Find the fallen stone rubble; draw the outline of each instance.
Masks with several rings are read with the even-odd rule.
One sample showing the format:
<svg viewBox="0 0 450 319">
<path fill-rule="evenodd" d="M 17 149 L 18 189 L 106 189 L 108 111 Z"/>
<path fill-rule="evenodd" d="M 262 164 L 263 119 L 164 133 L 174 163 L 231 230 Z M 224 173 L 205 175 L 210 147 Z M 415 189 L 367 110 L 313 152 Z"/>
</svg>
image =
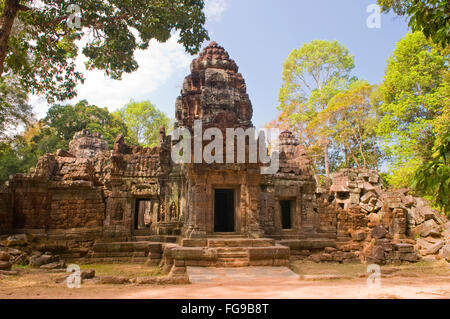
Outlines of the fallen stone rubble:
<svg viewBox="0 0 450 319">
<path fill-rule="evenodd" d="M 49 251 L 41 251 L 36 248 L 40 246 L 33 242 L 32 236 L 24 234 L 16 234 L 7 237 L 0 245 L 0 270 L 5 270 L 7 271 L 11 270 L 12 265 L 21 265 L 23 266 L 28 265 L 33 268 L 38 268 L 46 270 L 62 269 L 66 267 L 64 260 L 61 259 L 59 255 L 56 255 Z M 44 248 L 44 245 L 39 247 Z"/>
<path fill-rule="evenodd" d="M 331 205 L 335 206 L 337 213 L 337 245 L 338 251 L 354 251 L 362 262 L 382 264 L 386 263 L 415 262 L 423 258 L 427 260 L 439 260 L 444 258 L 449 262 L 450 238 L 450 224 L 446 217 L 430 207 L 429 203 L 425 199 L 413 196 L 408 189 L 393 190 L 387 190 L 377 172 L 368 170 L 345 169 L 333 176 L 333 183 L 329 191 L 333 197 Z M 320 260 L 336 260 L 325 251 Z"/>
</svg>

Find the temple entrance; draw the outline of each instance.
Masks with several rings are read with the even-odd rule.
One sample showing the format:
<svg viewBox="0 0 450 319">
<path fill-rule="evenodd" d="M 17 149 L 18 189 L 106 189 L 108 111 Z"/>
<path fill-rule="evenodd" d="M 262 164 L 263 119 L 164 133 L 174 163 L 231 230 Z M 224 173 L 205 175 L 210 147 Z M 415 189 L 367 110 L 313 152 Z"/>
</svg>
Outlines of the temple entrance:
<svg viewBox="0 0 450 319">
<path fill-rule="evenodd" d="M 291 201 L 287 200 L 284 200 L 280 201 L 281 210 L 282 228 L 283 229 L 291 229 L 292 227 L 291 205 Z"/>
<path fill-rule="evenodd" d="M 234 189 L 215 189 L 214 198 L 214 232 L 235 232 L 235 220 Z"/>
<path fill-rule="evenodd" d="M 135 209 L 134 222 L 134 229 L 137 230 L 150 230 L 150 229 L 152 225 L 152 200 L 148 199 L 136 199 Z"/>
</svg>

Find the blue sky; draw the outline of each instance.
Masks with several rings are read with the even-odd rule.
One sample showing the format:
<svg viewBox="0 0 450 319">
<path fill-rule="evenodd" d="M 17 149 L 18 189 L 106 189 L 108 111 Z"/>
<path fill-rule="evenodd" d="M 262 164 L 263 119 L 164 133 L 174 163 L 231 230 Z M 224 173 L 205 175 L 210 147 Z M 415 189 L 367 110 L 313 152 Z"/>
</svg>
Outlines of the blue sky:
<svg viewBox="0 0 450 319">
<path fill-rule="evenodd" d="M 408 32 L 407 24 L 404 18 L 393 15 L 381 15 L 381 29 L 369 29 L 365 23 L 370 13 L 365 12 L 369 4 L 375 4 L 375 0 L 253 0 L 208 0 L 206 10 L 208 21 L 206 26 L 212 39 L 223 46 L 237 63 L 247 83 L 248 91 L 254 110 L 253 123 L 259 127 L 277 117 L 278 91 L 281 85 L 282 64 L 291 51 L 314 39 L 335 40 L 346 46 L 355 57 L 354 75 L 375 84 L 381 83 L 387 59 L 395 47 L 396 42 Z M 189 74 L 189 64 L 194 57 L 185 53 L 174 37 L 166 44 L 152 43 L 147 51 L 136 53 L 140 68 L 137 72 L 124 76 L 123 81 L 114 81 L 107 78 L 99 71 L 85 71 L 80 60 L 80 67 L 88 81 L 79 87 L 79 95 L 73 102 L 82 99 L 86 99 L 93 104 L 115 110 L 131 99 L 139 101 L 148 99 L 173 118 L 175 99 L 179 94 L 184 77 Z M 48 106 L 41 98 L 33 97 L 32 102 L 38 117 L 44 117 Z"/>
</svg>

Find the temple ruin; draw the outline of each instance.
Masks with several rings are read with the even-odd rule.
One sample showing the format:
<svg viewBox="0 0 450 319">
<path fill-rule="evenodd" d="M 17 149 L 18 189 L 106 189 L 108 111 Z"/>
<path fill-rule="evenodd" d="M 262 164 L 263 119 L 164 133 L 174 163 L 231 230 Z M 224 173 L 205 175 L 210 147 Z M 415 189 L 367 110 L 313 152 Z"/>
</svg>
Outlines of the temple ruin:
<svg viewBox="0 0 450 319">
<path fill-rule="evenodd" d="M 423 236 L 430 246 L 439 243 L 433 254 L 448 255 L 450 241 L 442 240 L 446 218 L 430 208 L 424 200 L 409 195 L 407 190 L 387 192 L 377 172 L 348 169 L 335 174 L 331 188 L 321 188 L 316 183 L 306 151 L 289 131 L 282 132 L 279 138 L 279 171 L 275 174 L 262 174 L 258 163 L 193 163 L 176 164 L 172 161 L 171 150 L 175 142 L 161 128 L 159 146 L 152 148 L 127 145 L 123 136 L 118 136 L 111 151 L 99 134 L 85 130 L 75 134 L 67 151 L 62 150 L 41 157 L 35 168 L 26 174 L 15 174 L 0 190 L 0 234 L 31 234 L 46 251 L 56 251 L 65 258 L 105 261 L 130 261 L 163 264 L 174 272 L 182 273 L 185 266 L 287 266 L 292 259 L 309 259 L 315 261 L 384 263 L 419 260 L 426 243 L 417 244 L 417 236 Z M 226 136 L 226 128 L 252 128 L 253 108 L 246 90 L 246 84 L 236 64 L 222 47 L 212 41 L 191 64 L 191 74 L 186 77 L 176 103 L 175 126 L 193 130 L 194 120 L 201 120 L 203 131 L 212 127 L 219 128 Z"/>
</svg>

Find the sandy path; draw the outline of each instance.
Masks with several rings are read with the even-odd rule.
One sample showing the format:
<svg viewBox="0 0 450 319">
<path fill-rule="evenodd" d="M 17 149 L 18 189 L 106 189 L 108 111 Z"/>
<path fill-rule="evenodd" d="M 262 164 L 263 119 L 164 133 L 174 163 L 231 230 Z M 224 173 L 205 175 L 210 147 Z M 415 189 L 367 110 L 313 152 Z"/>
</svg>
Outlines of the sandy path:
<svg viewBox="0 0 450 319">
<path fill-rule="evenodd" d="M 188 285 L 172 286 L 97 285 L 85 284 L 79 289 L 69 289 L 62 285 L 54 287 L 39 287 L 5 288 L 0 289 L 0 298 L 85 298 L 89 299 L 102 298 L 176 298 L 187 299 L 210 298 L 234 298 L 238 299 L 253 298 L 450 298 L 450 281 L 448 277 L 430 276 L 424 278 L 412 278 L 402 277 L 382 278 L 381 289 L 369 289 L 364 278 L 345 280 L 309 281 L 297 280 L 270 280 L 246 282 L 226 282 L 200 283 Z"/>
</svg>

